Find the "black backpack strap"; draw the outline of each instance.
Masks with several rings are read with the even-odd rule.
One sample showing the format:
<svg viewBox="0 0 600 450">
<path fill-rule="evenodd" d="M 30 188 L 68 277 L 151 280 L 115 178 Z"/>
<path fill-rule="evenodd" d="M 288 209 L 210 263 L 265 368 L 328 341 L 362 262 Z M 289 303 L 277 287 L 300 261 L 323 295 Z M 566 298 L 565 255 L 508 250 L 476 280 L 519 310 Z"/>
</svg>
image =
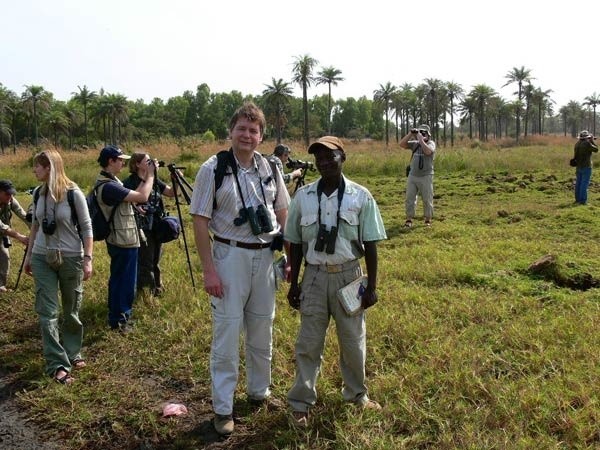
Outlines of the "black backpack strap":
<svg viewBox="0 0 600 450">
<path fill-rule="evenodd" d="M 215 190 L 214 188 L 215 195 L 213 199 L 213 209 L 217 209 L 216 197 L 216 193 L 221 186 L 224 178 L 227 175 L 237 175 L 237 165 L 233 153 L 233 149 L 223 150 L 217 153 L 217 164 L 214 170 L 214 174 Z M 232 172 L 231 174 L 227 174 L 227 167 L 230 167 Z"/>
<path fill-rule="evenodd" d="M 74 189 L 67 189 L 67 200 L 71 210 L 71 220 L 77 230 L 79 236 L 83 244 L 83 238 L 81 234 L 81 230 L 75 205 L 74 194 Z"/>
</svg>

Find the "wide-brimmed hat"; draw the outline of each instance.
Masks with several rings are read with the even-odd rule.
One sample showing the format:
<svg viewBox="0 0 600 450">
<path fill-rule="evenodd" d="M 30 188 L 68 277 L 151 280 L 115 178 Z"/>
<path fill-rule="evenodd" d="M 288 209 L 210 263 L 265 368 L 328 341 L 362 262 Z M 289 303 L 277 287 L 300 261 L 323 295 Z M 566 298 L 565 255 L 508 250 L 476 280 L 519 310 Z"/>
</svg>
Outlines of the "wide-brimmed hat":
<svg viewBox="0 0 600 450">
<path fill-rule="evenodd" d="M 11 195 L 16 195 L 16 190 L 13 184 L 10 180 L 0 180 L 0 191 L 3 191 Z"/>
<path fill-rule="evenodd" d="M 582 130 L 579 134 L 579 139 L 587 139 L 587 138 L 591 137 L 591 135 L 588 130 Z"/>
<path fill-rule="evenodd" d="M 278 144 L 275 148 L 274 151 L 274 155 L 279 157 L 285 154 L 289 154 L 291 150 L 290 149 L 288 146 L 282 144 Z"/>
<path fill-rule="evenodd" d="M 323 136 L 309 146 L 308 151 L 309 154 L 314 154 L 319 147 L 324 147 L 331 150 L 338 150 L 345 154 L 342 141 L 338 138 L 334 136 Z"/>
<path fill-rule="evenodd" d="M 424 124 L 423 124 L 418 127 L 419 131 L 424 131 L 430 136 L 431 136 L 430 127 L 428 125 Z"/>
</svg>

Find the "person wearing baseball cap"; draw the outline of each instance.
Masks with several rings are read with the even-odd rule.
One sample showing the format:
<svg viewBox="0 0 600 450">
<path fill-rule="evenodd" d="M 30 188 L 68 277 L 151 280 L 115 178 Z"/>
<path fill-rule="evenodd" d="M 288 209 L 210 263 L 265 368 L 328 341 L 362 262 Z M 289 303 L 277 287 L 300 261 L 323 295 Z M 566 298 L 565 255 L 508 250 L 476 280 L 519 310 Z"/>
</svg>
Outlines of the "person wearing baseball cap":
<svg viewBox="0 0 600 450">
<path fill-rule="evenodd" d="M 28 237 L 20 233 L 16 230 L 12 228 L 11 221 L 13 214 L 17 215 L 20 219 L 27 223 L 25 211 L 14 196 L 17 192 L 13 184 L 10 180 L 0 180 L 0 235 L 2 239 L 0 246 L 0 294 L 8 290 L 7 285 L 7 281 L 10 268 L 10 256 L 11 238 L 15 239 L 27 247 L 28 244 Z"/>
<path fill-rule="evenodd" d="M 366 309 L 377 303 L 377 242 L 387 238 L 382 219 L 376 202 L 367 189 L 345 177 L 341 171 L 346 158 L 343 142 L 335 136 L 323 136 L 309 146 L 308 153 L 315 156 L 315 165 L 321 176 L 314 182 L 299 189 L 291 202 L 285 228 L 284 237 L 290 244 L 291 283 L 287 298 L 291 307 L 301 312 L 301 323 L 295 347 L 296 369 L 296 380 L 287 395 L 295 426 L 308 427 L 310 408 L 315 405 L 317 398 L 316 382 L 320 368 L 327 326 L 331 316 L 335 320 L 340 350 L 340 366 L 343 383 L 342 395 L 345 401 L 367 409 L 381 410 L 381 405 L 369 398 L 365 382 L 366 340 Z M 345 311 L 336 294 L 340 290 L 363 275 L 360 260 L 364 255 L 365 259 L 368 283 L 361 297 L 361 307 L 351 315 Z M 303 259 L 305 264 L 301 283 L 299 277 Z"/>
<path fill-rule="evenodd" d="M 141 181 L 136 189 L 127 189 L 117 177 L 131 156 L 124 154 L 120 148 L 114 145 L 108 145 L 101 150 L 98 161 L 102 169 L 96 180 L 94 189 L 97 197 L 98 203 L 105 217 L 111 217 L 112 209 L 117 208 L 116 212 L 113 216 L 110 233 L 106 240 L 107 249 L 111 259 L 108 292 L 108 322 L 111 329 L 126 333 L 132 330 L 129 322 L 133 309 L 133 304 L 136 294 L 136 283 L 138 256 L 138 250 L 140 246 L 140 235 L 133 208 L 133 204 L 142 204 L 147 202 L 153 186 L 156 170 L 156 163 L 151 160 L 140 172 Z"/>
<path fill-rule="evenodd" d="M 592 153 L 598 152 L 598 148 L 594 141 L 594 136 L 587 130 L 582 130 L 579 134 L 578 140 L 574 147 L 574 158 L 576 170 L 575 195 L 575 204 L 586 205 L 588 197 L 588 188 L 591 180 L 592 170 L 592 160 L 591 162 Z"/>
<path fill-rule="evenodd" d="M 406 220 L 404 226 L 408 228 L 412 227 L 415 215 L 418 195 L 422 198 L 424 213 L 424 222 L 426 226 L 431 226 L 434 211 L 433 202 L 433 181 L 434 169 L 433 164 L 436 151 L 436 143 L 431 138 L 430 126 L 423 124 L 417 128 L 413 128 L 403 137 L 399 143 L 401 148 L 408 149 L 412 152 L 410 163 L 407 169 L 407 177 L 405 207 Z"/>
</svg>

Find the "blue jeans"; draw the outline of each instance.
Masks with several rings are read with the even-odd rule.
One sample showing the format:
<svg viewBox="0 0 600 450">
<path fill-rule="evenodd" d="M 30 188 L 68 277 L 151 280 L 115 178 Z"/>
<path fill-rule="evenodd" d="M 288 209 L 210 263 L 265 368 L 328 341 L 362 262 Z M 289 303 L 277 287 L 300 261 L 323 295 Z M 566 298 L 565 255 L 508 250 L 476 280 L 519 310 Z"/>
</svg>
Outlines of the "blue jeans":
<svg viewBox="0 0 600 450">
<path fill-rule="evenodd" d="M 592 167 L 586 167 L 584 168 L 577 168 L 576 171 L 575 197 L 575 202 L 582 204 L 587 204 L 587 191 L 590 183 L 592 171 Z"/>
<path fill-rule="evenodd" d="M 138 248 L 123 248 L 107 243 L 107 247 L 108 253 L 111 259 L 110 268 L 110 274 L 108 290 L 108 321 L 111 328 L 117 328 L 119 323 L 127 322 L 132 313 L 133 303 L 136 293 L 137 270 Z"/>
</svg>

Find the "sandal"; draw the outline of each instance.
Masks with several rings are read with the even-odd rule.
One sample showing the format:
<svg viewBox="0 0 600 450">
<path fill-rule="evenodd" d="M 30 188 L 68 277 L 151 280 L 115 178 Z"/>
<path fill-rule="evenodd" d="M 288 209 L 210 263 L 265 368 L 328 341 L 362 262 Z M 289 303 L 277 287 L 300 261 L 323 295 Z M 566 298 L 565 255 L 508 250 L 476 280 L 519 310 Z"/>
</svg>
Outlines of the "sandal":
<svg viewBox="0 0 600 450">
<path fill-rule="evenodd" d="M 81 369 L 85 368 L 87 364 L 86 363 L 84 359 L 79 358 L 79 359 L 74 360 L 72 361 L 72 365 L 73 369 Z"/>
<path fill-rule="evenodd" d="M 74 380 L 74 378 L 63 368 L 59 368 L 56 372 L 53 380 L 62 385 L 67 385 L 71 384 Z M 61 371 L 65 372 L 63 376 L 58 375 Z"/>
</svg>

